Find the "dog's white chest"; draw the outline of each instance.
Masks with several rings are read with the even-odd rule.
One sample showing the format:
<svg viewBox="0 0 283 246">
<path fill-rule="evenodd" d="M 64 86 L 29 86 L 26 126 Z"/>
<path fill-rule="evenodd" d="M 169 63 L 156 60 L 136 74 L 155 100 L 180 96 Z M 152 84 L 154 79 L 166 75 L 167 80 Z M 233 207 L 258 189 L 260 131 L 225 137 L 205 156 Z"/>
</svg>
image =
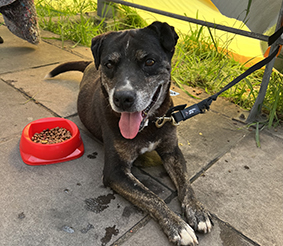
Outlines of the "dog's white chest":
<svg viewBox="0 0 283 246">
<path fill-rule="evenodd" d="M 148 146 L 143 148 L 140 150 L 140 154 L 144 154 L 144 153 L 153 151 L 157 146 L 159 143 L 160 142 L 149 142 Z"/>
</svg>

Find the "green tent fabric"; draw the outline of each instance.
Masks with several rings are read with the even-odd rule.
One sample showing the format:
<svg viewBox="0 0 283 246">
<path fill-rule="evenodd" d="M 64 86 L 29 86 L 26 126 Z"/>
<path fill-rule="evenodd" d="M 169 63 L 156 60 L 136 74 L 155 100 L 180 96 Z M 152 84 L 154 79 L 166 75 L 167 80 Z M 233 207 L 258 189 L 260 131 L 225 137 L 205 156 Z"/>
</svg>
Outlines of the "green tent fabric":
<svg viewBox="0 0 283 246">
<path fill-rule="evenodd" d="M 40 40 L 40 36 L 39 31 L 36 11 L 33 0 L 0 0 L 0 13 L 2 13 L 6 25 L 11 32 L 17 36 L 33 44 L 38 44 Z"/>
</svg>

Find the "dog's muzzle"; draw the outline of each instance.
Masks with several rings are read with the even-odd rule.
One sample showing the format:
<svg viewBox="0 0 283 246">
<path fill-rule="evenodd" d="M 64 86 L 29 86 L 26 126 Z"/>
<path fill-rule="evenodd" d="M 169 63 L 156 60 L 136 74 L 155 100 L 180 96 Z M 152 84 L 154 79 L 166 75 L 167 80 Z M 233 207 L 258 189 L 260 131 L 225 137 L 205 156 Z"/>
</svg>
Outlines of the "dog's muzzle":
<svg viewBox="0 0 283 246">
<path fill-rule="evenodd" d="M 127 112 L 134 103 L 136 95 L 135 92 L 129 91 L 124 91 L 122 92 L 116 91 L 113 96 L 114 104 L 121 109 L 124 110 L 121 114 L 119 125 L 120 131 L 123 137 L 127 139 L 131 139 L 135 138 L 138 133 L 139 132 L 144 129 L 145 126 L 147 126 L 149 113 L 150 111 L 157 101 L 159 97 L 161 91 L 162 85 L 160 85 L 157 89 L 152 98 L 150 103 L 149 104 L 143 111 L 138 112 Z"/>
<path fill-rule="evenodd" d="M 113 99 L 114 103 L 116 107 L 123 111 L 128 111 L 133 105 L 135 101 L 136 95 L 135 91 L 131 90 L 117 90 L 114 92 Z"/>
</svg>

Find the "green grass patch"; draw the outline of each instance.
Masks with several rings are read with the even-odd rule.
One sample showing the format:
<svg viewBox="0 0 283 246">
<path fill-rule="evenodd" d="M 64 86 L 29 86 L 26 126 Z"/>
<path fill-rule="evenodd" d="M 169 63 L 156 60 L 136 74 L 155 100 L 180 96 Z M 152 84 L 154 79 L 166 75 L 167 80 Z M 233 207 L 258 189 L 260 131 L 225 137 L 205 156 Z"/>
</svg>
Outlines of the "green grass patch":
<svg viewBox="0 0 283 246">
<path fill-rule="evenodd" d="M 185 85 L 204 88 L 208 94 L 213 94 L 218 91 L 235 78 L 244 72 L 247 68 L 242 64 L 234 60 L 232 56 L 226 51 L 231 40 L 227 40 L 224 45 L 224 49 L 220 49 L 219 41 L 214 36 L 209 28 L 209 37 L 202 34 L 205 27 L 201 26 L 194 28 L 188 23 L 191 27 L 187 34 L 179 34 L 180 37 L 172 63 L 172 78 L 174 82 L 182 88 Z M 60 35 L 64 47 L 64 40 L 70 40 L 83 45 L 90 46 L 93 37 L 104 32 L 144 27 L 148 24 L 139 16 L 135 10 L 126 6 L 118 5 L 113 5 L 115 9 L 115 14 L 111 20 L 100 19 L 92 17 L 89 13 L 96 11 L 97 7 L 95 2 L 91 0 L 71 0 L 66 2 L 62 0 L 53 1 L 49 0 L 36 0 L 36 4 L 40 27 Z M 259 70 L 252 74 L 230 89 L 221 95 L 226 98 L 245 109 L 250 110 L 258 94 L 264 70 Z M 269 116 L 268 126 L 271 126 L 278 123 L 283 120 L 283 87 L 282 74 L 273 71 L 264 103 L 263 109 Z"/>
<path fill-rule="evenodd" d="M 90 46 L 92 37 L 108 31 L 116 31 L 146 26 L 147 24 L 137 13 L 135 10 L 126 6 L 112 5 L 115 9 L 115 14 L 112 19 L 107 21 L 106 19 L 96 17 L 93 13 L 97 10 L 97 3 L 91 0 L 74 0 L 66 2 L 62 0 L 55 1 L 49 0 L 37 0 L 35 2 L 37 10 L 39 24 L 42 29 L 47 30 L 60 35 L 62 42 L 62 48 L 65 40 L 70 40 L 83 45 Z"/>
</svg>

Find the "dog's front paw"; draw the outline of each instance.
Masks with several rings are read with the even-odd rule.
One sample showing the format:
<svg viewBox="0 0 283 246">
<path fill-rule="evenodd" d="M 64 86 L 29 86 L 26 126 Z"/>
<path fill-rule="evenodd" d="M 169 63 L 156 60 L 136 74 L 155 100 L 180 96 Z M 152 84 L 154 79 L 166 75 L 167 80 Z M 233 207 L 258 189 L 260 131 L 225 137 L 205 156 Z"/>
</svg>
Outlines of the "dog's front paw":
<svg viewBox="0 0 283 246">
<path fill-rule="evenodd" d="M 199 203 L 197 203 L 193 205 L 182 205 L 182 208 L 183 210 L 188 223 L 194 230 L 203 233 L 207 233 L 211 231 L 213 224 L 210 213 L 204 209 L 202 205 Z"/>
<path fill-rule="evenodd" d="M 198 244 L 198 241 L 194 231 L 188 224 L 179 217 L 178 216 L 174 214 L 171 218 L 169 218 L 162 223 L 161 225 L 166 235 L 168 236 L 169 240 L 179 246 L 179 245 L 186 246 L 194 246 Z"/>
</svg>

